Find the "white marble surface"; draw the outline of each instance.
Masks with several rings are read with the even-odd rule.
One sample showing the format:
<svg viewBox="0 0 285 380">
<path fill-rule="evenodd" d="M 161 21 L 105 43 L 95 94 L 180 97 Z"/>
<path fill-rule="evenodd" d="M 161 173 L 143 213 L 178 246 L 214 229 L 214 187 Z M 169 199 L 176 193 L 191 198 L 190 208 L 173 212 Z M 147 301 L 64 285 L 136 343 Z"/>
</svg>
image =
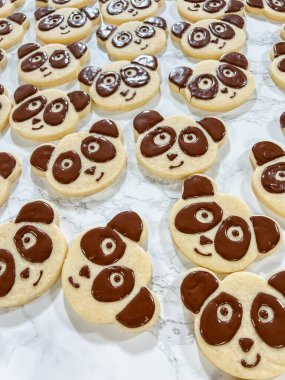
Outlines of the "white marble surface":
<svg viewBox="0 0 285 380">
<path fill-rule="evenodd" d="M 124 115 L 111 115 L 122 127 L 125 137 L 125 143 L 128 154 L 128 166 L 124 175 L 112 188 L 95 196 L 79 199 L 65 199 L 49 189 L 45 180 L 30 176 L 29 155 L 35 145 L 19 139 L 7 128 L 0 138 L 0 149 L 18 153 L 23 161 L 23 172 L 6 205 L 0 209 L 1 222 L 14 217 L 21 204 L 36 198 L 50 199 L 58 207 L 61 217 L 63 230 L 69 241 L 79 232 L 91 226 L 105 223 L 119 211 L 131 209 L 141 214 L 148 223 L 149 235 L 147 246 L 153 261 L 153 278 L 151 286 L 158 296 L 161 303 L 161 315 L 159 321 L 150 331 L 137 335 L 129 334 L 115 326 L 98 326 L 85 323 L 73 312 L 65 301 L 59 282 L 46 294 L 39 299 L 19 309 L 0 311 L 0 380 L 56 380 L 75 379 L 122 380 L 223 379 L 231 378 L 215 368 L 199 353 L 193 334 L 191 316 L 183 310 L 179 294 L 179 285 L 182 274 L 192 265 L 179 255 L 172 243 L 168 228 L 168 214 L 173 204 L 180 195 L 182 182 L 173 183 L 151 178 L 136 164 L 132 120 L 138 110 Z M 244 106 L 229 114 L 223 115 L 229 126 L 229 143 L 222 151 L 216 165 L 207 173 L 217 180 L 220 190 L 238 195 L 247 202 L 255 213 L 261 213 L 262 209 L 254 196 L 250 185 L 252 172 L 248 157 L 251 146 L 260 139 L 272 139 L 285 144 L 279 125 L 279 115 L 285 110 L 284 93 L 274 85 L 269 75 L 269 51 L 273 44 L 278 41 L 280 25 L 247 16 L 248 31 L 247 53 L 256 81 L 257 90 L 254 98 Z M 192 113 L 198 117 L 200 113 L 188 109 L 184 103 L 170 94 L 167 82 L 168 73 L 173 67 L 184 64 L 193 65 L 170 40 L 167 49 L 160 57 L 163 78 L 162 95 L 144 108 L 149 109 L 154 108 L 165 115 L 176 113 Z M 283 247 L 278 253 L 269 258 L 254 264 L 248 269 L 262 275 L 285 265 Z M 1 75 L 1 80 L 12 94 L 18 85 L 16 67 L 16 48 L 9 50 L 9 65 Z M 106 54 L 97 48 L 94 36 L 88 43 L 92 50 L 92 63 L 98 65 L 108 62 Z M 170 25 L 179 20 L 175 1 L 168 1 L 162 14 Z M 87 129 L 91 122 L 106 114 L 93 112 L 92 116 L 81 123 L 80 129 Z M 32 21 L 34 0 L 27 0 L 23 9 Z M 34 41 L 33 22 L 24 42 Z M 75 82 L 70 88 L 79 88 Z"/>
</svg>

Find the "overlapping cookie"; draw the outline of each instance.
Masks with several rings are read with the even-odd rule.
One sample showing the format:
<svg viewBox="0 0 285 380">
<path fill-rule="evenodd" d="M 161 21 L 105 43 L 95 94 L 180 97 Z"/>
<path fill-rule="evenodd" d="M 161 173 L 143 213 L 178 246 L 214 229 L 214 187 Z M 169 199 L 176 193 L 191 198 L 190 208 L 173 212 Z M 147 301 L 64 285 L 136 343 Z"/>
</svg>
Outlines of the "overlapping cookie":
<svg viewBox="0 0 285 380">
<path fill-rule="evenodd" d="M 108 65 L 103 68 L 91 66 L 84 67 L 79 74 L 78 78 L 81 84 L 81 88 L 88 91 L 96 106 L 105 110 L 112 111 L 126 111 L 134 109 L 144 105 L 159 93 L 160 85 L 160 74 L 159 65 L 156 57 L 147 55 L 141 55 L 131 61 L 118 61 Z"/>
<path fill-rule="evenodd" d="M 3 70 L 7 63 L 7 55 L 5 51 L 6 50 L 4 50 L 0 48 L 0 69 Z"/>
<path fill-rule="evenodd" d="M 179 22 L 173 25 L 171 29 L 171 37 L 173 41 L 180 43 L 182 51 L 188 56 L 200 59 L 219 59 L 224 54 L 229 52 L 242 50 L 245 44 L 246 38 L 246 34 L 244 29 L 245 25 L 245 21 L 241 16 L 233 14 L 229 14 L 222 17 L 220 21 L 213 19 L 200 20 L 192 25 L 186 22 Z"/>
<path fill-rule="evenodd" d="M 21 46 L 18 50 L 18 57 L 19 61 L 18 66 L 18 72 L 20 79 L 24 82 L 38 86 L 47 87 L 57 86 L 71 81 L 75 79 L 82 65 L 87 63 L 89 61 L 90 53 L 89 48 L 84 44 L 80 42 L 76 42 L 66 46 L 61 44 L 49 44 L 42 46 L 36 43 L 28 43 Z"/>
<path fill-rule="evenodd" d="M 14 92 L 14 99 L 15 103 L 10 114 L 10 124 L 14 131 L 23 137 L 27 139 L 39 141 L 48 141 L 58 139 L 75 130 L 81 118 L 85 117 L 91 110 L 91 100 L 88 94 L 83 91 L 74 91 L 67 93 L 65 91 L 57 89 L 48 89 L 40 91 L 38 88 L 32 85 L 22 85 Z"/>
<path fill-rule="evenodd" d="M 285 1 L 283 0 L 246 0 L 245 7 L 246 11 L 250 13 L 263 16 L 274 21 L 284 22 L 285 20 Z"/>
<path fill-rule="evenodd" d="M 68 7 L 79 8 L 87 6 L 90 6 L 95 3 L 96 0 L 35 0 L 38 7 L 48 7 L 50 6 L 59 9 Z"/>
<path fill-rule="evenodd" d="M 133 21 L 125 23 L 117 27 L 113 25 L 102 25 L 97 31 L 97 39 L 100 44 L 105 47 L 110 58 L 114 60 L 124 60 L 126 59 L 131 60 L 143 53 L 149 55 L 155 55 L 161 52 L 165 48 L 167 41 L 167 25 L 165 20 L 160 17 L 150 17 L 142 22 L 138 21 Z"/>
<path fill-rule="evenodd" d="M 184 18 L 194 22 L 205 19 L 219 19 L 228 14 L 233 14 L 242 15 L 244 12 L 244 5 L 242 1 L 236 0 L 177 0 L 177 6 L 179 14 Z"/>
<path fill-rule="evenodd" d="M 93 124 L 89 131 L 80 132 L 68 135 L 61 139 L 57 146 L 49 144 L 42 145 L 35 149 L 30 160 L 32 168 L 36 174 L 46 176 L 49 183 L 54 189 L 67 196 L 82 196 L 96 193 L 104 189 L 109 186 L 120 176 L 126 165 L 126 156 L 122 141 L 122 134 L 114 122 L 108 119 L 103 119 Z"/>
<path fill-rule="evenodd" d="M 54 283 L 60 274 L 62 266 L 67 250 L 67 244 L 64 236 L 59 227 L 59 218 L 55 209 L 51 204 L 45 201 L 38 200 L 26 204 L 21 208 L 15 220 L 0 224 L 0 303 L 0 307 L 13 307 L 22 305 L 38 297 L 48 290 Z"/>
<path fill-rule="evenodd" d="M 105 23 L 117 25 L 130 21 L 142 21 L 149 17 L 157 14 L 159 10 L 164 4 L 164 0 L 99 0 L 100 10 Z"/>
<path fill-rule="evenodd" d="M 181 199 L 173 207 L 170 217 L 170 231 L 177 246 L 184 255 L 196 264 L 220 273 L 229 273 L 242 270 L 251 264 L 255 259 L 265 257 L 273 253 L 282 241 L 278 224 L 271 218 L 259 215 L 253 215 L 246 204 L 238 198 L 229 194 L 219 193 L 215 183 L 212 179 L 204 175 L 193 175 L 185 180 Z"/>
<path fill-rule="evenodd" d="M 15 154 L 11 154 L 6 152 L 0 152 L 0 206 L 5 202 L 9 195 L 13 182 L 20 176 L 21 170 L 21 162 L 19 158 Z M 0 275 L 1 277 L 1 270 Z"/>
<path fill-rule="evenodd" d="M 169 84 L 172 91 L 181 93 L 187 103 L 194 107 L 209 111 L 225 111 L 233 109 L 239 106 L 248 100 L 252 95 L 255 89 L 254 79 L 249 70 L 247 58 L 242 54 L 234 52 L 223 55 L 219 60 L 204 60 L 195 65 L 193 69 L 185 66 L 175 68 L 169 75 Z"/>
<path fill-rule="evenodd" d="M 156 297 L 147 287 L 152 275 L 152 267 L 150 257 L 141 246 L 147 235 L 147 227 L 138 214 L 131 211 L 126 211 L 118 214 L 105 226 L 93 228 L 85 231 L 75 238 L 70 247 L 62 272 L 62 284 L 65 296 L 75 311 L 84 319 L 90 322 L 99 324 L 110 323 L 115 323 L 129 330 L 137 332 L 147 329 L 156 322 L 159 314 L 159 303 Z"/>
<path fill-rule="evenodd" d="M 237 378 L 257 380 L 273 378 L 285 373 L 285 336 L 284 332 L 285 316 L 284 308 L 285 302 L 285 271 L 280 271 L 273 274 L 266 280 L 254 273 L 244 272 L 230 274 L 221 281 L 211 272 L 202 268 L 194 268 L 185 275 L 181 285 L 181 297 L 186 308 L 194 314 L 194 325 L 196 340 L 200 349 L 213 364 L 222 370 Z"/>
<path fill-rule="evenodd" d="M 20 7 L 24 4 L 25 0 L 1 0 L 0 3 L 0 17 L 6 17 L 14 13 L 17 8 Z"/>
<path fill-rule="evenodd" d="M 181 115 L 170 116 L 165 118 L 156 111 L 151 110 L 149 111 L 144 111 L 136 116 L 133 123 L 137 146 L 136 155 L 139 162 L 151 173 L 155 175 L 170 179 L 179 179 L 187 177 L 191 174 L 207 170 L 215 161 L 219 149 L 226 140 L 227 133 L 224 123 L 219 118 L 207 117 L 196 122 L 191 116 Z"/>
<path fill-rule="evenodd" d="M 285 42 L 279 42 L 274 45 L 270 52 L 270 57 L 272 61 L 271 64 L 270 69 L 270 73 L 271 77 L 275 83 L 279 86 L 283 88 L 285 88 Z"/>
<path fill-rule="evenodd" d="M 20 12 L 17 12 L 10 15 L 5 18 L 0 18 L 0 48 L 7 49 L 13 46 L 22 40 L 29 27 L 29 21 L 24 14 Z"/>
<path fill-rule="evenodd" d="M 285 211 L 283 206 L 285 201 L 285 152 L 281 146 L 275 143 L 268 141 L 263 141 L 255 144 L 252 148 L 250 159 L 254 169 L 253 179 L 252 180 L 252 187 L 258 199 L 267 207 L 280 216 L 285 218 Z"/>
<path fill-rule="evenodd" d="M 91 6 L 87 6 L 79 9 L 73 8 L 67 8 L 57 9 L 53 7 L 43 7 L 36 10 L 34 14 L 37 22 L 35 27 L 36 33 L 38 38 L 46 43 L 59 43 L 68 44 L 82 40 L 90 36 L 94 26 L 99 24 L 101 22 L 99 9 Z"/>
<path fill-rule="evenodd" d="M 10 113 L 12 107 L 10 99 L 9 100 L 8 94 L 6 88 L 2 85 L 0 83 L 0 131 L 2 131 L 6 126 L 8 122 Z"/>
</svg>

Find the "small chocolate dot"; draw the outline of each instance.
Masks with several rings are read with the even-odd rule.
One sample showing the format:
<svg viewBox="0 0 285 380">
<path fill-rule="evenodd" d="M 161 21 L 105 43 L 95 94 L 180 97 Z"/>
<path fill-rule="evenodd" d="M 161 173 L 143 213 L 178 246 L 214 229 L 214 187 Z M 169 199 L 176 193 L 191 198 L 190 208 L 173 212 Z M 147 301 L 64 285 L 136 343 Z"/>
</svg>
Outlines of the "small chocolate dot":
<svg viewBox="0 0 285 380">
<path fill-rule="evenodd" d="M 114 278 L 115 283 L 116 282 L 120 282 L 121 278 L 121 276 L 120 275 L 116 275 Z"/>
<path fill-rule="evenodd" d="M 30 242 L 30 238 L 29 237 L 25 237 L 24 239 L 24 243 L 29 243 Z"/>
<path fill-rule="evenodd" d="M 222 307 L 220 311 L 221 315 L 226 316 L 228 315 L 228 309 L 226 307 Z"/>
<path fill-rule="evenodd" d="M 268 315 L 269 316 L 267 311 L 265 310 L 260 310 L 259 312 L 259 316 L 263 319 L 268 319 Z"/>
</svg>

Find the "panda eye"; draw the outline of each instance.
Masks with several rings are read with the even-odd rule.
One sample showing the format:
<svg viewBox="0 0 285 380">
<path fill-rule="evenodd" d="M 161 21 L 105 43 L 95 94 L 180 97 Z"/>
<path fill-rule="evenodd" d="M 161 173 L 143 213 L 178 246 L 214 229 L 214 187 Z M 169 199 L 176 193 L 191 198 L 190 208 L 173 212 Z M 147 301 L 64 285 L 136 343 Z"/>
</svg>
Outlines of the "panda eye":
<svg viewBox="0 0 285 380">
<path fill-rule="evenodd" d="M 25 249 L 28 249 L 32 247 L 36 244 L 37 240 L 36 236 L 31 232 L 28 232 L 23 235 L 21 239 L 22 241 L 22 243 Z"/>
<path fill-rule="evenodd" d="M 150 38 L 154 36 L 155 34 L 155 30 L 152 26 L 148 25 L 144 25 L 139 27 L 135 30 L 136 35 L 141 38 Z"/>
<path fill-rule="evenodd" d="M 115 35 L 113 39 L 112 40 L 112 44 L 116 47 L 120 48 L 129 45 L 132 40 L 132 35 L 130 32 L 124 31 Z"/>
<path fill-rule="evenodd" d="M 231 78 L 235 76 L 235 72 L 232 70 L 228 68 L 227 69 L 223 71 L 223 73 L 226 77 Z"/>
<path fill-rule="evenodd" d="M 271 323 L 274 318 L 274 313 L 273 309 L 269 306 L 265 305 L 263 305 L 259 308 L 258 313 L 258 318 L 260 322 L 265 323 Z"/>
<path fill-rule="evenodd" d="M 54 54 L 54 60 L 57 61 L 58 61 L 64 58 L 65 55 L 62 53 L 58 53 Z"/>
<path fill-rule="evenodd" d="M 64 105 L 63 104 L 58 102 L 59 103 L 54 103 L 51 108 L 51 112 L 56 112 L 54 113 L 60 112 L 64 109 Z"/>
<path fill-rule="evenodd" d="M 221 304 L 223 305 L 219 305 L 217 309 L 217 315 L 218 319 L 222 322 L 228 322 L 231 320 L 233 313 L 233 309 L 231 305 L 227 304 Z"/>
<path fill-rule="evenodd" d="M 276 180 L 281 181 L 285 181 L 285 170 L 278 170 L 275 175 Z"/>
<path fill-rule="evenodd" d="M 166 132 L 162 132 L 158 134 L 154 137 L 154 142 L 157 146 L 161 146 L 169 144 L 171 140 L 171 137 L 169 133 Z"/>
<path fill-rule="evenodd" d="M 109 86 L 115 83 L 116 81 L 116 77 L 115 77 L 112 75 L 107 75 L 109 76 L 105 76 L 105 78 L 103 80 L 103 84 L 105 84 Z"/>
<path fill-rule="evenodd" d="M 202 90 L 206 90 L 210 89 L 213 85 L 213 80 L 212 82 L 211 78 L 206 77 L 204 78 L 198 83 L 198 87 Z"/>
<path fill-rule="evenodd" d="M 70 159 L 67 158 L 63 160 L 62 161 L 60 165 L 63 171 L 64 170 L 71 168 L 73 164 L 73 161 Z"/>
<path fill-rule="evenodd" d="M 98 151 L 99 147 L 99 144 L 94 141 L 94 142 L 89 143 L 87 148 L 89 152 L 89 153 L 93 153 L 97 151 Z"/>
<path fill-rule="evenodd" d="M 193 142 L 197 141 L 197 136 L 193 133 L 187 133 L 189 134 L 184 134 L 183 137 L 183 141 L 186 143 L 195 143 Z"/>
<path fill-rule="evenodd" d="M 135 77 L 137 74 L 137 70 L 135 69 L 130 68 L 124 72 L 126 77 L 128 78 Z"/>
<path fill-rule="evenodd" d="M 33 111 L 38 110 L 41 106 L 42 108 L 42 102 L 39 100 L 35 100 L 31 102 L 30 102 L 27 107 L 27 108 L 29 111 Z"/>
<path fill-rule="evenodd" d="M 205 209 L 201 209 L 196 212 L 195 216 L 198 221 L 198 222 L 203 223 L 212 223 L 214 219 L 214 214 L 210 211 Z"/>
<path fill-rule="evenodd" d="M 38 55 L 34 55 L 31 59 L 32 64 L 33 63 L 37 63 L 37 62 L 41 61 L 42 57 L 41 55 L 37 54 Z"/>
<path fill-rule="evenodd" d="M 112 254 L 115 250 L 116 248 L 116 244 L 114 240 L 110 238 L 106 238 L 102 241 L 101 246 L 104 256 Z"/>
<path fill-rule="evenodd" d="M 244 234 L 242 228 L 239 226 L 232 226 L 228 228 L 226 232 L 227 236 L 231 241 L 238 242 L 242 240 L 244 236 Z"/>
</svg>

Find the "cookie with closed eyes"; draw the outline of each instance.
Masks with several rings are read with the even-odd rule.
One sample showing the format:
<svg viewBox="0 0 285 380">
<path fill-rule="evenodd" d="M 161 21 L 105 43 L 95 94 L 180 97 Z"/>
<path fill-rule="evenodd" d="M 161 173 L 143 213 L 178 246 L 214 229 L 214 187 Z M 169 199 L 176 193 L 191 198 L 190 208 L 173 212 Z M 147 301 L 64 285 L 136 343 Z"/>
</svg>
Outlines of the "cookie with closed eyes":
<svg viewBox="0 0 285 380">
<path fill-rule="evenodd" d="M 263 16 L 271 20 L 279 22 L 284 22 L 285 20 L 285 1 L 283 0 L 246 0 L 245 6 L 246 12 L 250 13 Z"/>
<path fill-rule="evenodd" d="M 43 7 L 36 10 L 34 14 L 36 20 L 36 24 L 35 28 L 37 36 L 39 39 L 46 43 L 59 43 L 68 44 L 82 40 L 90 36 L 93 30 L 93 27 L 97 25 L 101 22 L 100 13 L 97 7 L 87 6 L 79 9 L 73 8 L 67 8 L 57 9 L 53 7 Z"/>
<path fill-rule="evenodd" d="M 87 6 L 90 6 L 94 4 L 96 0 L 35 0 L 37 8 L 38 7 L 53 7 L 57 9 L 73 7 L 74 8 L 79 8 Z"/>
<path fill-rule="evenodd" d="M 8 49 L 15 45 L 22 40 L 29 27 L 29 21 L 24 14 L 20 12 L 17 12 L 10 15 L 5 18 L 0 18 L 0 48 L 4 49 Z"/>
<path fill-rule="evenodd" d="M 82 89 L 88 91 L 93 101 L 97 107 L 109 111 L 128 111 L 143 106 L 158 94 L 160 89 L 160 72 L 158 60 L 154 56 L 142 55 L 131 61 L 119 61 L 111 63 L 103 68 L 92 66 L 88 66 L 82 69 L 78 77 Z"/>
<path fill-rule="evenodd" d="M 274 45 L 270 52 L 270 56 L 271 60 L 270 73 L 272 80 L 279 86 L 283 88 L 285 88 L 285 42 L 279 42 Z"/>
<path fill-rule="evenodd" d="M 169 179 L 182 179 L 194 173 L 206 171 L 214 162 L 220 147 L 224 144 L 227 134 L 226 128 L 223 122 L 219 118 L 208 117 L 195 121 L 192 117 L 185 115 L 176 115 L 165 117 L 155 111 L 152 110 L 148 111 L 144 111 L 136 116 L 133 123 L 137 146 L 136 153 L 138 162 L 152 174 Z"/>
<path fill-rule="evenodd" d="M 244 19 L 238 15 L 230 14 L 222 17 L 221 20 L 211 19 L 201 20 L 192 24 L 185 22 L 179 22 L 173 25 L 171 29 L 171 36 L 172 40 L 179 43 L 183 52 L 188 56 L 199 59 L 219 59 L 224 54 L 229 52 L 242 50 L 246 42 L 245 23 Z"/>
<path fill-rule="evenodd" d="M 233 109 L 245 103 L 252 95 L 255 89 L 255 85 L 254 78 L 249 70 L 247 58 L 241 53 L 234 52 L 223 55 L 219 60 L 205 60 L 198 63 L 192 68 L 184 66 L 175 68 L 169 75 L 169 84 L 172 91 L 180 93 L 183 96 L 185 101 L 193 107 L 209 111 L 221 112 Z"/>
<path fill-rule="evenodd" d="M 184 182 L 182 197 L 174 206 L 170 215 L 170 229 L 173 240 L 181 253 L 196 264 L 220 273 L 229 273 L 242 270 L 249 266 L 254 260 L 264 258 L 271 254 L 280 246 L 282 239 L 279 225 L 271 218 L 261 215 L 253 215 L 247 205 L 240 199 L 229 194 L 220 193 L 214 180 L 204 175 L 197 174 L 187 178 Z"/>
<path fill-rule="evenodd" d="M 11 102 L 9 98 L 8 93 L 6 89 L 3 85 L 0 84 L 0 131 L 2 131 L 7 125 L 9 118 L 10 113 L 12 106 Z"/>
<path fill-rule="evenodd" d="M 157 297 L 147 287 L 152 275 L 152 266 L 150 257 L 140 245 L 145 241 L 147 234 L 147 228 L 145 223 L 138 214 L 132 211 L 126 211 L 118 214 L 105 225 L 92 228 L 79 234 L 72 242 L 62 272 L 62 284 L 65 297 L 78 315 L 86 321 L 97 324 L 103 324 L 112 323 L 133 332 L 140 332 L 149 328 L 157 321 L 159 314 L 159 303 Z"/>
<path fill-rule="evenodd" d="M 12 184 L 17 180 L 21 173 L 21 162 L 19 158 L 14 154 L 6 152 L 0 152 L 0 206 L 6 201 L 10 193 Z"/>
<path fill-rule="evenodd" d="M 165 20 L 160 17 L 151 17 L 142 21 L 132 21 L 124 23 L 117 27 L 114 25 L 103 25 L 96 31 L 97 40 L 106 50 L 109 56 L 113 60 L 131 60 L 140 55 L 140 54 L 155 55 L 161 52 L 165 48 L 167 41 L 167 25 Z"/>
<path fill-rule="evenodd" d="M 0 18 L 2 17 L 6 17 L 14 13 L 18 7 L 20 7 L 24 4 L 25 0 L 1 0 L 0 5 Z"/>
<path fill-rule="evenodd" d="M 126 156 L 122 140 L 122 134 L 115 123 L 108 119 L 103 119 L 93 124 L 89 131 L 80 132 L 68 135 L 61 139 L 58 145 L 44 144 L 35 149 L 31 156 L 30 162 L 33 170 L 37 175 L 46 176 L 48 183 L 57 191 L 67 196 L 84 196 L 96 193 L 111 185 L 121 174 L 126 166 Z"/>
</svg>

